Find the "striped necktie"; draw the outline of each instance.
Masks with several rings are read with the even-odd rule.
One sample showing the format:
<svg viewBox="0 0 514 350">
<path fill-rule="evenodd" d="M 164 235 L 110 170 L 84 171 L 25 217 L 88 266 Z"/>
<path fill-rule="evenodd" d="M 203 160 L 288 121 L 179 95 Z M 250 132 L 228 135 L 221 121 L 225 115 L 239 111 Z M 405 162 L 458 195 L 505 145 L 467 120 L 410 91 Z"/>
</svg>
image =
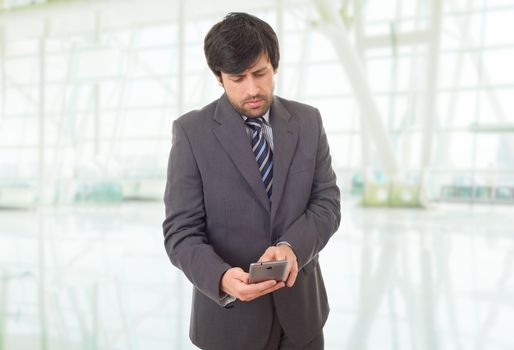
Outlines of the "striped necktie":
<svg viewBox="0 0 514 350">
<path fill-rule="evenodd" d="M 247 118 L 245 122 L 248 127 L 252 130 L 251 141 L 252 149 L 255 155 L 256 159 L 269 201 L 271 202 L 272 188 L 273 166 L 272 162 L 273 156 L 271 149 L 263 134 L 262 125 L 265 120 L 261 117 L 255 118 Z"/>
</svg>

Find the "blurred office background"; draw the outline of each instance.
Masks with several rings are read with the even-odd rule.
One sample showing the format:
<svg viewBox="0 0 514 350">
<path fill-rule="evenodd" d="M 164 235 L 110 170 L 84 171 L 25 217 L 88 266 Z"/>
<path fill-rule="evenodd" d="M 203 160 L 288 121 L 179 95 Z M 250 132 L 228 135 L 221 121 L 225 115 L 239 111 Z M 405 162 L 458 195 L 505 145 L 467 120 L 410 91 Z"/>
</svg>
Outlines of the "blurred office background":
<svg viewBox="0 0 514 350">
<path fill-rule="evenodd" d="M 275 0 L 271 1 L 129 0 L 0 0 L 0 350 L 193 349 L 187 337 L 191 286 L 169 262 L 163 248 L 161 225 L 164 214 L 162 199 L 173 120 L 185 112 L 207 104 L 223 93 L 203 59 L 203 39 L 209 28 L 229 11 L 248 11 L 270 22 L 280 38 L 282 59 L 276 81 L 276 94 L 318 106 L 322 114 L 344 203 L 342 226 L 320 256 L 333 311 L 325 328 L 327 350 L 400 349 L 513 349 L 514 299 L 514 79 L 514 0 Z"/>
</svg>

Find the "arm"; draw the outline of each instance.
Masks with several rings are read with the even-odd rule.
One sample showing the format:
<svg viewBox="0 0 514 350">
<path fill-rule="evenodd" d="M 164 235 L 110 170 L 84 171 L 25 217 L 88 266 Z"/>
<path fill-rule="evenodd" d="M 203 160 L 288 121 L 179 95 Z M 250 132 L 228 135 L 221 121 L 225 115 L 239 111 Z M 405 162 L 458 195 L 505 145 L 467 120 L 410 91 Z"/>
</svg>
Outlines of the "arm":
<svg viewBox="0 0 514 350">
<path fill-rule="evenodd" d="M 173 132 L 172 145 L 168 165 L 167 182 L 164 197 L 166 218 L 163 223 L 164 243 L 166 250 L 171 261 L 175 266 L 182 270 L 188 279 L 204 294 L 219 304 L 220 300 L 219 290 L 220 280 L 225 271 L 231 267 L 219 257 L 209 243 L 205 228 L 205 210 L 203 200 L 203 190 L 201 176 L 194 157 L 189 140 L 185 132 L 176 120 L 173 125 Z"/>
<path fill-rule="evenodd" d="M 317 116 L 319 132 L 316 159 L 316 166 L 309 201 L 305 212 L 296 219 L 286 230 L 280 238 L 280 242 L 286 242 L 291 246 L 270 247 L 261 258 L 263 261 L 288 258 L 293 254 L 297 261 L 297 266 L 290 264 L 292 280 L 288 278 L 288 286 L 292 285 L 296 276 L 297 269 L 301 269 L 313 259 L 326 244 L 334 232 L 338 229 L 340 221 L 340 193 L 336 183 L 336 176 L 332 168 L 328 143 L 319 112 Z M 292 252 L 288 251 L 292 248 Z"/>
</svg>

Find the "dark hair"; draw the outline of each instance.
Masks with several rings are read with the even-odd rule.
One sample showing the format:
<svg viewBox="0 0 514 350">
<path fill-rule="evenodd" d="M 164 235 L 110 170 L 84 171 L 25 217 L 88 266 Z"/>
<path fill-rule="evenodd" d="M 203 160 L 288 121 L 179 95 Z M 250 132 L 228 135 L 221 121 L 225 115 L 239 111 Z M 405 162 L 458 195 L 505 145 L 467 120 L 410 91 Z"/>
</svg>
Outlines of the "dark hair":
<svg viewBox="0 0 514 350">
<path fill-rule="evenodd" d="M 279 46 L 276 34 L 269 24 L 256 17 L 246 13 L 228 13 L 223 20 L 212 27 L 206 36 L 204 42 L 204 50 L 208 65 L 213 72 L 220 78 L 222 72 L 232 74 L 238 74 L 249 68 L 264 53 L 267 55 L 274 70 L 278 69 L 279 59 Z"/>
</svg>

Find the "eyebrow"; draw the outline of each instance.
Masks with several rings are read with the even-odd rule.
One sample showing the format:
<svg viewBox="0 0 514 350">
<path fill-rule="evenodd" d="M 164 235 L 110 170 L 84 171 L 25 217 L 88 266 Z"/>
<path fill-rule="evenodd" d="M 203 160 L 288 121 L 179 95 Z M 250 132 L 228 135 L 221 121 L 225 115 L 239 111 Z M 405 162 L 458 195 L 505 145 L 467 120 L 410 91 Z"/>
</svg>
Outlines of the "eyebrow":
<svg viewBox="0 0 514 350">
<path fill-rule="evenodd" d="M 261 68 L 251 73 L 260 73 L 267 70 L 268 68 L 269 67 L 265 67 Z"/>
</svg>

